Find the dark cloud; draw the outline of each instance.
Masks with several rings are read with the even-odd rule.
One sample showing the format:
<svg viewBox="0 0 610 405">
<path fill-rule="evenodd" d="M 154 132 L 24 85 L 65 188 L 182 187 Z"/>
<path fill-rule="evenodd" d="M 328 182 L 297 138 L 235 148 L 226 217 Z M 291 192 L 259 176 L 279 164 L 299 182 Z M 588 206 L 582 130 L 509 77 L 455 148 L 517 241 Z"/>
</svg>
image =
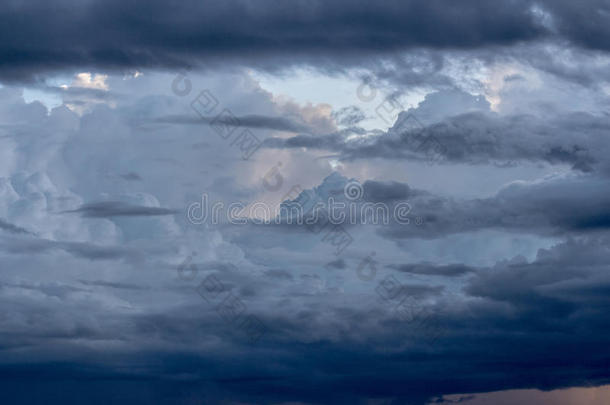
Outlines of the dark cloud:
<svg viewBox="0 0 610 405">
<path fill-rule="evenodd" d="M 337 259 L 326 264 L 325 266 L 326 268 L 339 269 L 343 269 L 347 268 L 347 265 L 344 259 Z"/>
<path fill-rule="evenodd" d="M 433 194 L 424 190 L 410 188 L 406 183 L 365 180 L 362 186 L 362 201 L 350 201 L 358 215 L 352 220 L 347 206 L 335 205 L 333 223 L 341 223 L 346 229 L 371 224 L 378 225 L 377 230 L 383 236 L 392 239 L 415 238 L 431 239 L 442 238 L 453 234 L 491 230 L 549 236 L 561 236 L 567 234 L 580 235 L 607 231 L 610 227 L 610 184 L 606 178 L 591 175 L 553 176 L 534 182 L 517 181 L 507 185 L 494 195 L 488 198 L 458 199 Z M 335 172 L 313 189 L 304 191 L 292 204 L 300 204 L 304 213 L 317 203 L 329 210 L 329 197 L 333 197 L 335 203 L 347 202 L 342 192 L 350 180 Z M 312 221 L 321 226 L 328 222 L 328 215 L 318 208 L 315 217 L 311 212 L 305 216 L 309 222 L 303 224 L 295 219 L 291 221 L 283 220 L 279 226 L 274 222 L 263 225 L 252 225 L 256 232 L 263 232 L 263 228 L 270 228 L 269 231 L 283 229 L 290 232 L 300 228 L 304 234 L 313 226 Z M 282 231 L 280 238 L 286 235 Z"/>
<path fill-rule="evenodd" d="M 405 200 L 415 195 L 417 192 L 412 191 L 407 184 L 396 182 L 384 182 L 368 180 L 362 184 L 363 192 L 363 199 L 372 202 L 390 202 L 398 200 Z"/>
<path fill-rule="evenodd" d="M 287 280 L 292 280 L 294 279 L 293 275 L 288 272 L 289 271 L 278 269 L 270 269 L 264 272 L 265 276 L 270 277 L 268 278 Z"/>
<path fill-rule="evenodd" d="M 610 117 L 579 113 L 544 118 L 524 115 L 506 116 L 476 112 L 459 115 L 425 126 L 409 111 L 399 114 L 394 126 L 386 134 L 358 138 L 345 131 L 323 136 L 299 135 L 288 139 L 270 138 L 265 141 L 265 146 L 273 148 L 298 148 L 303 147 L 328 150 L 339 153 L 341 158 L 348 160 L 370 158 L 407 159 L 439 163 L 453 163 L 515 165 L 520 162 L 533 162 L 569 165 L 575 170 L 581 172 L 597 171 L 610 173 L 610 162 L 607 157 L 610 144 L 605 135 L 610 129 Z"/>
<path fill-rule="evenodd" d="M 608 24 L 610 13 L 610 3 L 605 0 L 591 0 L 579 3 L 575 3 L 567 0 L 562 0 L 558 1 L 544 1 L 543 8 L 551 19 L 550 23 L 563 35 L 572 41 L 586 48 L 598 49 L 607 51 L 610 50 L 610 41 L 607 40 L 610 34 L 610 28 Z"/>
<path fill-rule="evenodd" d="M 134 205 L 118 201 L 105 201 L 103 202 L 89 203 L 83 205 L 75 210 L 65 211 L 65 213 L 80 213 L 83 217 L 98 218 L 104 218 L 130 216 L 162 216 L 175 214 L 177 211 L 172 209 Z"/>
<path fill-rule="evenodd" d="M 605 336 L 610 279 L 605 271 L 610 260 L 607 237 L 571 240 L 540 252 L 531 262 L 518 258 L 470 272 L 461 289 L 468 299 L 460 304 L 447 300 L 442 286 L 407 285 L 406 293 L 425 309 L 434 309 L 436 322 L 443 331 L 432 343 L 429 330 L 407 317 L 402 319 L 390 303 L 379 300 L 373 283 L 369 292 L 358 297 L 365 305 L 356 308 L 342 302 L 343 296 L 333 303 L 302 300 L 304 307 L 293 311 L 285 302 L 264 313 L 256 312 L 269 328 L 264 339 L 253 345 L 236 330 L 237 326 L 218 317 L 212 304 L 202 299 L 198 305 L 180 305 L 161 313 L 109 313 L 74 327 L 48 321 L 62 312 L 38 305 L 26 309 L 43 315 L 26 330 L 0 335 L 0 343 L 7 354 L 0 363 L 0 374 L 5 398 L 16 404 L 36 403 L 44 395 L 45 403 L 59 403 L 58 390 L 72 393 L 60 403 L 80 403 L 82 398 L 94 395 L 93 403 L 128 403 L 134 398 L 145 398 L 149 404 L 173 403 L 189 404 L 194 396 L 209 403 L 244 402 L 256 404 L 296 402 L 305 403 L 357 404 L 380 398 L 397 404 L 422 405 L 440 395 L 464 392 L 483 392 L 535 386 L 544 390 L 584 384 L 596 385 L 610 382 L 607 364 L 610 353 Z M 64 286 L 11 285 L 3 287 L 37 289 L 52 297 L 67 297 L 80 291 Z M 93 351 L 84 345 L 117 340 L 116 329 L 101 327 L 107 319 L 120 332 L 120 350 Z M 138 286 L 88 281 L 85 285 L 131 290 Z M 426 264 L 428 274 L 446 274 L 447 265 Z M 15 339 L 19 340 L 19 362 L 11 362 Z M 12 317 L 27 310 L 16 305 Z M 2 295 L 3 307 L 13 295 Z M 45 358 L 40 358 L 40 348 L 45 347 Z"/>
<path fill-rule="evenodd" d="M 56 242 L 49 245 L 50 248 L 61 249 L 77 257 L 85 258 L 91 260 L 113 260 L 132 259 L 140 256 L 140 253 L 136 250 L 118 246 L 102 246 L 85 243 L 69 242 Z"/>
<path fill-rule="evenodd" d="M 332 116 L 339 125 L 351 127 L 363 121 L 366 117 L 363 111 L 359 108 L 355 106 L 349 106 L 341 109 L 332 113 Z"/>
<path fill-rule="evenodd" d="M 523 76 L 519 74 L 511 74 L 513 75 L 506 76 L 503 80 L 506 82 L 512 82 L 525 80 Z"/>
<path fill-rule="evenodd" d="M 545 38 L 565 38 L 583 47 L 607 50 L 609 46 L 604 21 L 607 16 L 607 3 L 592 0 L 576 5 L 566 1 L 511 0 L 492 3 L 470 0 L 458 3 L 436 0 L 421 2 L 412 0 L 377 3 L 341 0 L 329 2 L 315 0 L 287 2 L 281 6 L 266 0 L 252 4 L 239 0 L 233 0 L 222 3 L 190 0 L 171 7 L 159 0 L 148 2 L 93 1 L 85 2 L 62 0 L 51 5 L 42 1 L 5 3 L 0 11 L 1 42 L 0 47 L 0 72 L 4 79 L 24 79 L 53 70 L 72 68 L 114 69 L 169 68 L 187 67 L 198 64 L 216 64 L 219 60 L 271 67 L 304 62 L 336 60 L 340 63 L 362 64 L 361 54 L 380 54 L 409 48 L 468 49 L 511 44 Z M 551 26 L 545 22 L 545 13 L 551 16 Z"/>
<path fill-rule="evenodd" d="M 0 229 L 1 229 L 10 233 L 19 234 L 32 234 L 32 233 L 25 229 L 0 219 Z"/>
<path fill-rule="evenodd" d="M 87 286 L 101 287 L 113 289 L 130 290 L 146 290 L 146 287 L 141 286 L 133 284 L 116 282 L 112 282 L 99 280 L 92 281 L 84 280 L 79 280 L 80 283 Z"/>
<path fill-rule="evenodd" d="M 119 176 L 125 180 L 130 181 L 142 181 L 142 177 L 138 174 L 134 172 L 130 172 L 121 175 Z"/>
<path fill-rule="evenodd" d="M 323 149 L 337 151 L 344 147 L 345 139 L 349 134 L 353 133 L 351 129 L 349 130 L 344 130 L 333 134 L 317 136 L 313 135 L 299 135 L 288 138 L 267 138 L 263 143 L 266 147 L 273 148 L 304 148 Z"/>
<path fill-rule="evenodd" d="M 79 293 L 87 291 L 83 288 L 79 288 L 68 285 L 57 283 L 50 284 L 36 283 L 27 283 L 21 282 L 19 283 L 7 283 L 2 285 L 3 288 L 13 288 L 43 293 L 49 297 L 53 297 L 62 299 L 66 299 L 69 294 L 74 293 Z"/>
<path fill-rule="evenodd" d="M 389 267 L 402 272 L 414 274 L 443 276 L 450 277 L 458 277 L 475 271 L 477 269 L 461 264 L 437 265 L 431 263 L 419 263 L 415 264 L 405 264 L 389 265 Z"/>
<path fill-rule="evenodd" d="M 230 201 L 251 201 L 260 194 L 264 160 L 251 165 L 215 146 L 218 136 L 207 137 L 197 150 L 190 147 L 201 139 L 201 128 L 158 123 L 212 125 L 214 121 L 178 116 L 186 111 L 171 97 L 154 95 L 162 86 L 147 74 L 138 80 L 109 79 L 109 86 L 124 91 L 113 95 L 97 89 L 36 87 L 84 108 L 91 101 L 116 101 L 116 106 L 99 105 L 80 116 L 63 107 L 49 112 L 40 102 L 24 103 L 18 89 L 0 88 L 0 115 L 6 135 L 0 208 L 8 222 L 0 221 L 0 306 L 0 388 L 7 403 L 286 404 L 425 404 L 438 395 L 526 388 L 548 389 L 610 383 L 608 332 L 610 193 L 608 154 L 609 117 L 590 114 L 541 114 L 501 116 L 492 112 L 486 99 L 455 90 L 429 94 L 417 109 L 406 110 L 400 118 L 416 117 L 409 128 L 396 125 L 384 134 L 356 127 L 364 115 L 354 107 L 307 121 L 334 132 L 325 136 L 291 116 L 272 116 L 274 101 L 252 81 L 246 88 L 221 74 L 223 102 L 241 115 L 220 124 L 293 132 L 299 136 L 266 140 L 267 147 L 304 149 L 288 153 L 291 164 L 282 166 L 285 190 L 295 183 L 314 184 L 328 165 L 305 148 L 328 150 L 342 160 L 385 158 L 459 164 L 464 172 L 447 170 L 442 181 L 461 183 L 460 173 L 484 175 L 486 166 L 518 166 L 523 162 L 573 168 L 573 173 L 506 184 L 495 194 L 477 194 L 482 188 L 468 188 L 463 199 L 432 193 L 392 180 L 399 165 L 339 165 L 348 173 L 375 173 L 375 179 L 363 181 L 359 204 L 410 204 L 409 222 L 346 226 L 355 242 L 339 255 L 331 245 L 327 228 L 318 232 L 291 225 L 195 226 L 182 218 L 159 218 L 177 213 L 152 202 L 191 203 L 204 187 Z M 169 6 L 161 1 L 9 2 L 0 7 L 0 80 L 26 80 L 67 69 L 117 69 L 248 66 L 279 69 L 308 62 L 321 69 L 385 65 L 385 57 L 407 50 L 408 56 L 369 73 L 381 81 L 444 87 L 464 77 L 447 62 L 458 53 L 468 61 L 466 80 L 486 55 L 534 61 L 532 65 L 585 84 L 598 74 L 595 62 L 579 73 L 580 55 L 600 56 L 607 47 L 606 2 L 592 0 L 581 6 L 566 0 L 446 1 L 391 1 L 380 4 L 360 1 L 185 1 Z M 296 199 L 346 201 L 344 185 L 351 180 L 335 173 Z M 230 312 L 242 310 L 259 318 L 267 328 L 264 338 L 253 344 L 241 328 L 243 320 Z M 387 275 L 398 281 L 400 302 L 381 297 L 381 279 Z M 377 261 L 377 279 L 365 281 L 358 277 L 363 257 Z M 222 282 L 223 292 L 214 303 L 202 281 L 211 275 Z M 514 247 L 532 241 L 548 247 L 529 260 L 512 254 L 534 248 Z M 480 265 L 480 245 L 494 245 L 495 265 Z M 545 62 L 551 51 L 536 52 L 549 43 L 572 51 Z M 126 201 L 114 201 L 129 192 L 147 193 Z M 46 238 L 38 238 L 13 223 L 34 228 Z M 147 119 L 154 131 L 129 125 Z M 129 106 L 128 89 L 134 90 L 139 101 Z M 263 198 L 277 203 L 284 190 Z M 529 163 L 519 174 L 534 179 Z M 257 103 L 257 116 L 245 109 Z"/>
<path fill-rule="evenodd" d="M 436 196 L 420 191 L 417 196 L 408 200 L 412 208 L 411 215 L 421 219 L 421 223 L 406 226 L 392 221 L 389 226 L 380 228 L 381 234 L 393 238 L 438 238 L 454 233 L 471 232 L 490 229 L 512 232 L 559 236 L 567 234 L 582 234 L 599 232 L 608 230 L 610 225 L 608 207 L 610 200 L 607 180 L 588 176 L 550 178 L 544 181 L 528 183 L 524 182 L 516 182 L 504 188 L 494 196 L 489 198 L 468 200 L 460 200 Z"/>
<path fill-rule="evenodd" d="M 286 117 L 275 117 L 259 115 L 231 116 L 220 115 L 221 116 L 210 118 L 204 117 L 182 116 L 172 116 L 162 117 L 155 120 L 156 122 L 163 123 L 190 125 L 200 125 L 204 124 L 208 125 L 242 127 L 261 129 L 266 129 L 278 131 L 284 131 L 298 133 L 302 132 L 307 133 L 313 132 L 309 126 Z"/>
<path fill-rule="evenodd" d="M 129 314 L 117 325 L 125 325 L 122 336 L 138 351 L 96 354 L 65 342 L 74 339 L 80 343 L 113 336 L 102 328 L 83 327 L 56 335 L 64 338 L 45 359 L 28 362 L 27 366 L 6 362 L 0 364 L 5 397 L 26 403 L 37 395 L 14 388 L 26 384 L 48 393 L 47 403 L 55 395 L 45 382 L 51 381 L 55 391 L 59 386 L 76 393 L 86 389 L 89 396 L 95 391 L 95 401 L 113 397 L 119 404 L 126 398 L 145 396 L 151 405 L 172 399 L 172 403 L 186 404 L 195 396 L 213 404 L 225 401 L 260 404 L 286 402 L 352 404 L 380 398 L 397 404 L 422 405 L 439 395 L 467 392 L 485 392 L 536 386 L 541 389 L 554 389 L 569 386 L 605 384 L 610 381 L 607 365 L 610 354 L 606 339 L 609 278 L 605 270 L 610 260 L 607 237 L 572 240 L 542 251 L 531 262 L 518 258 L 474 271 L 462 287 L 468 301 L 455 304 L 436 294 L 438 302 L 418 301 L 425 308 L 434 307 L 438 323 L 443 331 L 432 344 L 428 331 L 409 318 L 401 319 L 390 304 L 366 306 L 362 309 L 320 304 L 321 309 L 290 313 L 287 308 L 258 315 L 269 328 L 265 339 L 251 346 L 239 334 L 231 333 L 233 326 L 213 317 L 208 304 L 202 300 L 200 306 L 184 306 L 166 314 Z M 23 356 L 36 355 L 36 344 L 47 344 L 51 330 L 35 338 L 29 337 L 30 348 L 20 350 Z M 336 338 L 317 339 L 319 332 L 340 332 Z M 80 360 L 60 363 L 52 360 L 64 358 L 69 353 Z M 445 266 L 436 271 L 431 264 L 429 273 L 440 274 Z M 3 334 L 1 341 L 5 346 L 11 337 Z M 203 342 L 216 346 L 197 346 Z"/>
<path fill-rule="evenodd" d="M 142 252 L 136 249 L 122 246 L 105 246 L 82 242 L 66 242 L 37 238 L 14 238 L 3 242 L 2 250 L 14 254 L 40 254 L 60 250 L 64 251 L 76 257 L 92 260 L 118 260 L 137 259 L 142 256 Z"/>
</svg>

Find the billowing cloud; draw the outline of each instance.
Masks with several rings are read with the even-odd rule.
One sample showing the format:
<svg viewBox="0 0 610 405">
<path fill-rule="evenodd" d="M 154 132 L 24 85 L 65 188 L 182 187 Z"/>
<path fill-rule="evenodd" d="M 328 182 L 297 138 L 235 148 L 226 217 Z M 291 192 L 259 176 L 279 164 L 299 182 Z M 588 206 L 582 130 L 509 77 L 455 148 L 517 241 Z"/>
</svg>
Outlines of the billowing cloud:
<svg viewBox="0 0 610 405">
<path fill-rule="evenodd" d="M 307 148 L 331 151 L 337 153 L 339 158 L 347 160 L 370 158 L 417 160 L 440 164 L 465 163 L 479 165 L 491 164 L 513 166 L 524 162 L 543 163 L 553 165 L 568 165 L 578 172 L 588 172 L 597 171 L 606 174 L 609 170 L 607 152 L 609 145 L 605 135 L 610 128 L 608 117 L 586 113 L 554 114 L 543 118 L 535 115 L 501 115 L 487 111 L 490 105 L 484 101 L 475 111 L 446 117 L 451 111 L 443 111 L 442 107 L 435 109 L 435 116 L 429 112 L 428 99 L 443 97 L 442 91 L 426 97 L 419 107 L 396 113 L 396 122 L 386 133 L 365 135 L 350 129 L 326 135 L 299 135 L 288 138 L 270 138 L 264 143 L 271 148 Z M 467 103 L 459 103 L 461 109 L 468 109 Z"/>
<path fill-rule="evenodd" d="M 383 403 L 425 405 L 452 393 L 463 403 L 480 398 L 477 393 L 534 387 L 540 390 L 609 384 L 607 326 L 610 207 L 608 144 L 607 3 L 595 0 L 579 5 L 565 1 L 392 1 L 376 4 L 359 1 L 221 2 L 181 2 L 170 9 L 163 2 L 63 1 L 52 3 L 8 1 L 0 10 L 0 97 L 0 351 L 0 388 L 9 403 L 125 403 L 360 404 Z M 253 207 L 285 208 L 297 202 L 331 201 L 347 205 L 343 222 L 288 223 L 289 214 L 268 225 L 247 212 Z M 205 208 L 226 214 L 231 206 L 242 221 L 204 221 L 191 208 Z M 315 78 L 332 74 L 338 89 L 322 88 Z M 244 133 L 263 146 L 245 155 Z M 354 78 L 363 79 L 375 101 L 366 98 Z M 292 80 L 304 80 L 298 91 L 291 91 Z M 286 88 L 270 84 L 281 74 Z"/>
</svg>

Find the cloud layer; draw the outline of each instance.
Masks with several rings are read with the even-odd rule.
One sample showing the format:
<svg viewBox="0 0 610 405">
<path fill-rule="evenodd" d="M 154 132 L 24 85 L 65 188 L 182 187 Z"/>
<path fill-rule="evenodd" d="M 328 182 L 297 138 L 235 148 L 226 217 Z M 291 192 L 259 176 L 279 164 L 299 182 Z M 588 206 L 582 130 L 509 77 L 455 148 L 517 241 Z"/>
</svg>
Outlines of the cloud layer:
<svg viewBox="0 0 610 405">
<path fill-rule="evenodd" d="M 431 404 L 450 394 L 464 402 L 488 400 L 481 392 L 492 392 L 510 403 L 510 389 L 597 386 L 610 383 L 607 315 L 610 254 L 610 145 L 607 1 L 389 1 L 378 4 L 361 1 L 186 1 L 178 2 L 60 1 L 53 3 L 8 1 L 0 7 L 0 227 L 0 387 L 9 403 L 275 404 Z M 356 221 L 289 223 L 287 214 L 268 224 L 252 213 L 258 208 L 282 209 L 300 201 L 329 209 L 331 201 L 345 205 L 346 219 L 355 210 L 370 209 Z M 212 222 L 196 216 L 204 206 L 241 220 Z M 248 136 L 262 146 L 246 154 Z M 389 220 L 370 220 L 386 208 Z"/>
<path fill-rule="evenodd" d="M 592 0 L 577 5 L 568 1 L 550 1 L 510 0 L 493 3 L 470 0 L 458 3 L 436 0 L 423 3 L 416 1 L 391 1 L 373 4 L 363 1 L 290 1 L 280 6 L 268 1 L 260 1 L 255 4 L 239 0 L 220 3 L 208 1 L 185 1 L 170 7 L 163 1 L 143 2 L 97 1 L 79 2 L 63 0 L 52 5 L 38 1 L 25 3 L 12 1 L 4 5 L 0 13 L 0 23 L 3 33 L 0 45 L 2 79 L 27 79 L 54 70 L 75 68 L 106 69 L 182 68 L 195 65 L 216 65 L 219 58 L 249 65 L 265 66 L 290 65 L 300 62 L 329 61 L 333 64 L 358 64 L 358 53 L 378 54 L 414 48 L 447 49 L 470 49 L 548 39 L 566 41 L 583 48 L 608 50 L 607 31 L 603 22 L 607 17 L 608 5 L 604 0 Z"/>
</svg>

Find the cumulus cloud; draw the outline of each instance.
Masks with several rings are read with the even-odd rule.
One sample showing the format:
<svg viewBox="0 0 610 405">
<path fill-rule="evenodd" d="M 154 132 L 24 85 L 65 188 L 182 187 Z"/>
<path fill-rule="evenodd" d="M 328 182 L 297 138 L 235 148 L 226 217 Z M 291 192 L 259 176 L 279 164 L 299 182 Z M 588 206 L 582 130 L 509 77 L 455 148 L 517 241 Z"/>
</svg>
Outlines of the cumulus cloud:
<svg viewBox="0 0 610 405">
<path fill-rule="evenodd" d="M 430 94 L 418 107 L 397 113 L 395 123 L 387 132 L 380 135 L 358 136 L 352 131 L 342 131 L 322 136 L 300 135 L 289 138 L 271 138 L 266 140 L 265 145 L 271 148 L 306 148 L 326 150 L 337 153 L 342 160 L 373 158 L 416 160 L 441 164 L 462 163 L 481 165 L 492 164 L 513 166 L 522 162 L 544 163 L 552 165 L 570 165 L 575 171 L 584 172 L 597 171 L 606 174 L 609 169 L 607 155 L 608 143 L 605 136 L 610 124 L 607 116 L 586 113 L 552 114 L 543 118 L 535 115 L 500 115 L 489 111 L 489 103 L 479 97 L 458 93 L 461 98 L 475 101 L 479 105 L 472 112 L 450 115 L 458 111 L 468 110 L 468 103 L 458 102 L 459 107 L 442 108 L 443 92 Z M 440 105 L 432 115 L 429 104 Z M 449 101 L 456 97 L 449 95 Z"/>
<path fill-rule="evenodd" d="M 610 225 L 608 206 L 610 202 L 609 184 L 606 178 L 587 175 L 552 176 L 529 182 L 517 181 L 505 185 L 494 196 L 472 199 L 454 198 L 437 195 L 424 190 L 413 189 L 404 183 L 368 180 L 363 183 L 357 200 L 350 199 L 345 189 L 355 181 L 334 172 L 319 185 L 311 189 L 304 190 L 292 200 L 284 202 L 285 211 L 279 209 L 279 214 L 282 218 L 278 232 L 285 228 L 300 229 L 307 235 L 306 229 L 321 227 L 331 219 L 332 223 L 340 225 L 351 231 L 359 227 L 375 226 L 379 234 L 392 240 L 409 239 L 438 239 L 454 234 L 478 232 L 488 230 L 522 234 L 526 233 L 553 237 L 567 233 L 575 235 L 595 234 L 606 231 Z M 303 222 L 289 217 L 300 211 L 289 211 L 296 206 L 302 207 Z M 273 220 L 264 225 L 274 228 L 279 224 Z M 260 232 L 259 225 L 255 221 L 251 224 Z M 411 272 L 426 271 L 413 267 Z"/>
<path fill-rule="evenodd" d="M 516 182 L 506 186 L 493 197 L 470 200 L 462 200 L 436 196 L 424 192 L 408 200 L 413 207 L 412 215 L 421 218 L 421 225 L 416 227 L 405 227 L 393 223 L 389 227 L 380 229 L 381 234 L 394 238 L 441 237 L 450 233 L 472 232 L 488 229 L 512 232 L 523 232 L 547 235 L 561 235 L 567 232 L 578 234 L 594 233 L 604 231 L 608 228 L 607 200 L 610 196 L 607 192 L 607 180 L 589 177 L 558 177 L 532 182 Z"/>
<path fill-rule="evenodd" d="M 51 110 L 18 87 L 0 88 L 0 305 L 1 388 L 9 403 L 111 401 L 191 403 L 195 398 L 206 403 L 362 403 L 376 401 L 422 405 L 442 395 L 533 387 L 543 389 L 610 382 L 607 364 L 608 226 L 608 115 L 603 113 L 605 46 L 605 3 L 592 0 L 580 8 L 567 2 L 389 2 L 378 5 L 360 2 L 182 2 L 170 12 L 160 2 L 65 2 L 54 4 L 8 2 L 0 12 L 0 56 L 0 81 L 29 81 L 29 87 L 60 98 L 62 105 Z M 194 224 L 186 213 L 205 194 L 223 205 L 267 203 L 273 207 L 300 200 L 352 202 L 357 206 L 409 207 L 408 220 L 344 225 L 353 243 L 339 253 L 327 228 L 314 232 L 300 224 L 259 224 L 251 218 L 243 224 Z M 399 87 L 390 93 L 400 99 L 423 100 L 413 109 L 386 104 L 380 109 L 390 130 L 360 129 L 371 111 L 364 101 L 339 95 L 340 106 L 317 100 L 296 102 L 264 89 L 243 66 L 272 70 L 308 65 Z M 218 134 L 214 122 L 237 132 L 249 129 L 267 145 L 246 161 L 228 133 Z M 192 106 L 205 89 L 218 103 L 217 110 L 202 117 Z M 264 336 L 255 343 L 244 329 L 247 314 L 264 324 Z M 154 70 L 196 67 L 180 76 L 184 91 L 175 91 L 176 76 Z M 237 120 L 213 118 L 226 108 Z M 51 71 L 67 75 L 45 82 Z M 355 186 L 356 195 L 345 194 L 348 182 Z M 143 68 L 144 74 L 121 74 Z M 568 52 L 550 56 L 561 46 Z"/>
</svg>

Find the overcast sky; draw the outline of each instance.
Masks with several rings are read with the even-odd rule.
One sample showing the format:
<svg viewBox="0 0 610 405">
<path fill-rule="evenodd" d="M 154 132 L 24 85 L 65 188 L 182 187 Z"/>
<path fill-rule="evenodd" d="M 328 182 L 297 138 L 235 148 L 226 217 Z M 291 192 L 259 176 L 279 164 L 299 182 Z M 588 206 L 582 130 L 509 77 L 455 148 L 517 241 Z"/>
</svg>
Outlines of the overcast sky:
<svg viewBox="0 0 610 405">
<path fill-rule="evenodd" d="M 606 0 L 410 0 L 374 2 L 355 0 L 218 1 L 6 0 L 0 6 L 0 306 L 0 388 L 10 404 L 341 404 L 598 405 L 610 403 L 610 300 L 610 2 Z M 333 204 L 343 204 L 345 217 L 332 219 Z M 301 207 L 310 214 L 301 222 L 290 208 Z"/>
</svg>

